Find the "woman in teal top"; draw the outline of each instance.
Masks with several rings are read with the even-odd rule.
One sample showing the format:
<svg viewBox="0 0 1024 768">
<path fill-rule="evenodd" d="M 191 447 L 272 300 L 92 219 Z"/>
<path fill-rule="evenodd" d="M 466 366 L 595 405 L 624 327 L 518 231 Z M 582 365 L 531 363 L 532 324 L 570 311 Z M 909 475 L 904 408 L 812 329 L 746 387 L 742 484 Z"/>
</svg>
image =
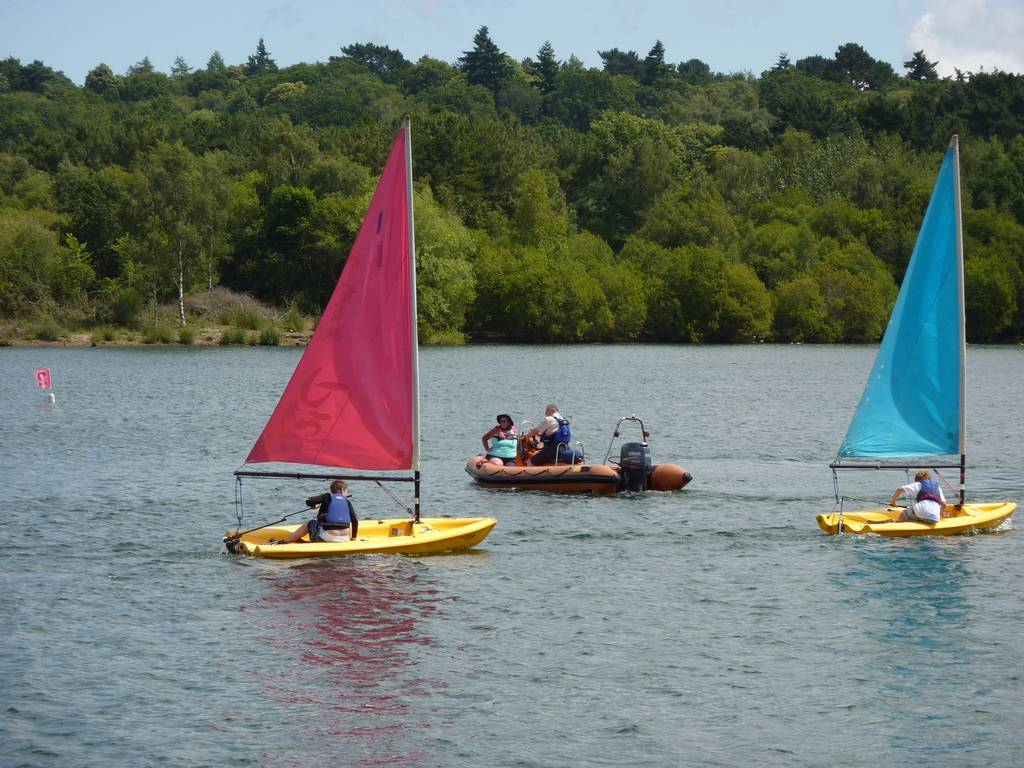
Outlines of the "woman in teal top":
<svg viewBox="0 0 1024 768">
<path fill-rule="evenodd" d="M 486 452 L 485 458 L 492 463 L 501 465 L 510 464 L 515 464 L 518 444 L 517 440 L 518 436 L 512 418 L 507 414 L 501 414 L 496 417 L 497 424 L 482 436 L 482 442 Z"/>
</svg>

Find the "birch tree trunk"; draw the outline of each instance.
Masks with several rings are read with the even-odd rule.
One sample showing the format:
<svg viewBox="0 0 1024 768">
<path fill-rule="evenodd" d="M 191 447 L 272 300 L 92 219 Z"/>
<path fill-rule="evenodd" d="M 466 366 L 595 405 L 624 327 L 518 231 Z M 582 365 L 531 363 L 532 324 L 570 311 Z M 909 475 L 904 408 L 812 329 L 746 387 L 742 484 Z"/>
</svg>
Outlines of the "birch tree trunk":
<svg viewBox="0 0 1024 768">
<path fill-rule="evenodd" d="M 179 241 L 178 248 L 179 276 L 178 283 L 178 294 L 179 316 L 179 321 L 181 326 L 185 326 L 185 317 L 183 300 L 184 278 L 183 255 L 182 245 Z"/>
</svg>

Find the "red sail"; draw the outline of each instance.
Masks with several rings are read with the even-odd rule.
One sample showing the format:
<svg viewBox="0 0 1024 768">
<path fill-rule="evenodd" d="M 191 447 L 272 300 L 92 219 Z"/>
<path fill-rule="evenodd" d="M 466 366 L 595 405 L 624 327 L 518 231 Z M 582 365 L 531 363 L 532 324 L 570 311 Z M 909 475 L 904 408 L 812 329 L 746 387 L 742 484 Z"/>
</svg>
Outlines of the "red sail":
<svg viewBox="0 0 1024 768">
<path fill-rule="evenodd" d="M 414 459 L 413 408 L 414 384 L 412 296 L 406 131 L 399 131 L 372 202 L 336 288 L 316 330 L 276 408 L 247 459 L 247 463 L 281 462 L 371 470 L 411 470 Z"/>
</svg>

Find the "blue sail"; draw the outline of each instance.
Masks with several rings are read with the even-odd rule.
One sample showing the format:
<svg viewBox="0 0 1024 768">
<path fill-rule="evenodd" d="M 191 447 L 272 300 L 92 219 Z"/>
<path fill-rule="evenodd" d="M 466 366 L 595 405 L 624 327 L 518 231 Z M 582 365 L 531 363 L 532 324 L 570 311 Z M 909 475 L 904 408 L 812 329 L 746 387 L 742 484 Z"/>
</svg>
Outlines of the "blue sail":
<svg viewBox="0 0 1024 768">
<path fill-rule="evenodd" d="M 962 272 L 959 236 L 960 229 L 958 155 L 955 138 L 944 158 L 923 223 L 877 357 L 839 453 L 839 457 L 904 457 L 961 454 L 962 402 L 961 385 L 963 345 L 962 336 Z"/>
</svg>

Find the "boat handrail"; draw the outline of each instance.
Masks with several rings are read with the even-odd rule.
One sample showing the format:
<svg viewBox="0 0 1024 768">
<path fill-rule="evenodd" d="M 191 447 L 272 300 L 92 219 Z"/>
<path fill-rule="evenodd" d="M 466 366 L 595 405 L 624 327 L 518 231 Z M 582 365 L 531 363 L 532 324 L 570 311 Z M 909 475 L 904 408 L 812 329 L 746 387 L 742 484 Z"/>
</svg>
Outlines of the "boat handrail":
<svg viewBox="0 0 1024 768">
<path fill-rule="evenodd" d="M 621 417 L 617 423 L 611 440 L 609 444 L 603 464 L 608 464 L 615 440 L 621 435 L 619 429 L 623 422 L 628 421 L 633 421 L 638 423 L 642 434 L 642 438 L 641 442 L 646 445 L 647 439 L 650 435 L 645 428 L 641 419 L 634 414 L 633 415 Z"/>
<path fill-rule="evenodd" d="M 574 449 L 573 451 L 573 459 L 571 463 L 573 465 L 578 464 L 585 464 L 585 450 L 582 441 L 576 441 L 575 446 L 579 446 L 581 459 L 578 463 L 576 460 L 576 454 Z M 558 443 L 556 447 L 555 466 L 559 466 L 559 458 L 563 448 L 568 451 L 570 448 L 569 444 L 563 441 Z"/>
</svg>

